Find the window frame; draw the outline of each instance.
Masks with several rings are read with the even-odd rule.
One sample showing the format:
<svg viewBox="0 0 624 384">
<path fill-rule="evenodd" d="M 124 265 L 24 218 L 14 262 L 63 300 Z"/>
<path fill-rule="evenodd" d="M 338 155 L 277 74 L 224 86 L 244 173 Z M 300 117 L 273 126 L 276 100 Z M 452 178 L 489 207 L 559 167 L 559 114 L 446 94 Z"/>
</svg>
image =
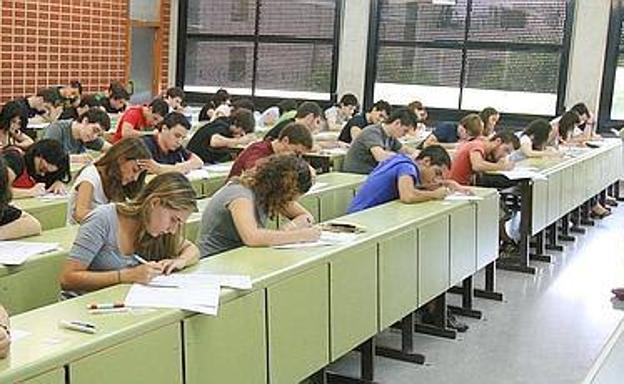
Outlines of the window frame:
<svg viewBox="0 0 624 384">
<path fill-rule="evenodd" d="M 624 47 L 620 50 L 620 37 L 622 26 L 622 22 L 624 22 L 624 0 L 611 0 L 606 49 L 601 88 L 598 117 L 598 123 L 599 131 L 606 131 L 612 128 L 618 128 L 624 125 L 624 120 L 617 120 L 611 119 L 611 112 L 613 104 L 613 100 L 615 84 L 615 80 L 619 54 L 624 52 Z"/>
<path fill-rule="evenodd" d="M 367 63 L 365 79 L 364 106 L 367 110 L 374 102 L 374 96 L 379 49 L 383 46 L 446 49 L 452 49 L 461 50 L 462 57 L 459 84 L 459 96 L 457 102 L 457 108 L 427 108 L 439 120 L 455 120 L 468 113 L 477 111 L 461 108 L 463 95 L 467 80 L 466 67 L 467 69 L 468 52 L 476 50 L 482 51 L 541 52 L 560 52 L 560 68 L 557 87 L 556 115 L 562 114 L 565 109 L 565 99 L 570 50 L 575 12 L 576 0 L 566 0 L 566 18 L 564 22 L 564 33 L 561 45 L 550 43 L 521 43 L 499 42 L 482 42 L 469 40 L 470 19 L 473 0 L 466 0 L 466 13 L 464 23 L 464 35 L 462 40 L 453 41 L 449 40 L 430 42 L 416 41 L 380 40 L 381 4 L 382 0 L 371 0 L 371 10 L 369 18 L 369 43 L 367 55 Z M 503 113 L 506 122 L 511 122 L 522 124 L 539 117 L 551 117 L 554 115 L 535 115 L 527 113 Z"/>
<path fill-rule="evenodd" d="M 328 97 L 314 100 L 324 104 L 334 103 L 337 99 L 338 69 L 340 38 L 342 26 L 342 16 L 344 0 L 334 0 L 336 4 L 334 18 L 334 29 L 332 38 L 322 38 L 300 37 L 289 35 L 283 35 L 260 34 L 260 10 L 262 1 L 271 1 L 269 0 L 255 0 L 255 15 L 251 15 L 254 19 L 254 34 L 200 33 L 189 33 L 187 23 L 189 0 L 180 0 L 178 16 L 178 24 L 176 72 L 175 82 L 177 86 L 184 88 L 186 75 L 186 54 L 187 40 L 192 39 L 199 42 L 203 41 L 242 42 L 253 43 L 252 62 L 251 94 L 246 96 L 250 97 L 259 106 L 264 106 L 280 99 L 276 96 L 256 96 L 259 53 L 259 46 L 264 43 L 279 44 L 312 44 L 316 43 L 329 45 L 332 49 L 332 58 L 330 78 L 330 87 L 327 93 Z M 215 93 L 203 92 L 192 92 L 186 91 L 187 100 L 193 102 L 203 102 Z M 223 85 L 224 89 L 228 89 L 227 85 Z M 216 83 L 215 88 L 220 87 Z M 231 92 L 234 96 L 239 95 Z"/>
</svg>

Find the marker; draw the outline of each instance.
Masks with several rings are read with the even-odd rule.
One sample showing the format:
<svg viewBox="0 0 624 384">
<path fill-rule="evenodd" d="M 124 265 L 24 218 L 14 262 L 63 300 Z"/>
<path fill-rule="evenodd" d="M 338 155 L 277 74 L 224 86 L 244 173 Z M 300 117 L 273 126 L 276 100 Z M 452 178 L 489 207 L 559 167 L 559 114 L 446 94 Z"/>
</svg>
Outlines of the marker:
<svg viewBox="0 0 624 384">
<path fill-rule="evenodd" d="M 126 305 L 122 302 L 117 302 L 115 303 L 94 303 L 87 305 L 87 309 L 93 310 L 100 309 L 107 309 L 122 308 Z"/>
<path fill-rule="evenodd" d="M 96 326 L 87 322 L 74 320 L 72 321 L 65 320 L 61 320 L 59 323 L 59 327 L 80 332 L 91 334 L 97 333 Z"/>
</svg>

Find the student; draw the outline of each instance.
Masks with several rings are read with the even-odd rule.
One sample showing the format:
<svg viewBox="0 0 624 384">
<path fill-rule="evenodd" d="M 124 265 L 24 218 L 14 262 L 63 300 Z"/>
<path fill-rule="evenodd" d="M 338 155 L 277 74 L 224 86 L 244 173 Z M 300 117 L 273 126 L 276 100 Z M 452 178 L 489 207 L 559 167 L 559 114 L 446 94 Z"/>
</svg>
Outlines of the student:
<svg viewBox="0 0 624 384">
<path fill-rule="evenodd" d="M 38 220 L 26 212 L 24 212 L 10 204 L 12 197 L 12 189 L 10 183 L 8 167 L 4 158 L 0 155 L 0 240 L 10 240 L 40 234 L 42 230 L 41 225 Z"/>
<path fill-rule="evenodd" d="M 417 135 L 419 131 L 426 129 L 426 122 L 428 118 L 428 113 L 422 102 L 416 100 L 416 101 L 411 102 L 407 105 L 407 109 L 413 112 L 417 116 L 418 120 L 418 124 L 416 128 L 412 131 L 407 134 L 413 135 Z"/>
<path fill-rule="evenodd" d="M 553 132 L 549 139 L 549 144 L 556 147 L 560 144 L 573 144 L 572 134 L 578 127 L 581 123 L 581 118 L 577 112 L 571 110 L 566 112 L 561 116 L 550 121 L 550 123 L 553 128 Z"/>
<path fill-rule="evenodd" d="M 480 117 L 484 125 L 483 131 L 482 135 L 486 137 L 490 137 L 495 131 L 497 125 L 500 119 L 500 113 L 494 108 L 490 107 L 486 107 L 479 113 L 479 117 Z"/>
<path fill-rule="evenodd" d="M 33 140 L 23 132 L 27 127 L 28 121 L 26 113 L 17 101 L 10 101 L 1 108 L 0 113 L 0 148 L 4 148 L 10 146 L 14 146 L 25 151 L 33 144 Z"/>
<path fill-rule="evenodd" d="M 589 110 L 585 103 L 576 103 L 570 110 L 575 112 L 579 115 L 580 121 L 579 126 L 573 131 L 573 136 L 579 137 L 583 140 L 588 140 L 601 139 L 602 137 L 596 133 L 596 123 L 594 114 L 591 112 Z"/>
<path fill-rule="evenodd" d="M 60 100 L 60 104 L 64 110 L 72 107 L 77 106 L 80 101 L 82 94 L 83 89 L 82 85 L 79 81 L 75 80 L 70 82 L 69 86 L 60 86 L 52 87 L 58 94 Z"/>
<path fill-rule="evenodd" d="M 376 167 L 378 163 L 392 156 L 397 152 L 403 153 L 411 156 L 415 156 L 416 150 L 410 147 L 403 145 L 398 139 L 404 136 L 408 131 L 416 126 L 417 122 L 417 116 L 406 108 L 401 108 L 392 112 L 389 118 L 383 123 L 368 126 L 357 136 L 351 145 L 346 155 L 343 168 L 345 172 L 364 174 L 368 174 Z"/>
<path fill-rule="evenodd" d="M 298 106 L 296 101 L 291 99 L 287 99 L 280 101 L 277 105 L 279 112 L 279 117 L 275 124 L 276 125 L 287 119 L 294 119 L 297 113 Z"/>
<path fill-rule="evenodd" d="M 206 121 L 211 121 L 214 115 L 215 106 L 213 100 L 210 100 L 204 104 L 201 109 L 199 114 L 198 119 L 199 122 Z"/>
<path fill-rule="evenodd" d="M 444 122 L 438 125 L 424 142 L 424 147 L 435 144 L 441 144 L 442 146 L 453 147 L 458 143 L 465 142 L 480 136 L 483 134 L 483 123 L 479 115 L 473 113 L 463 117 L 457 125 L 451 122 Z"/>
<path fill-rule="evenodd" d="M 349 120 L 342 129 L 338 138 L 339 141 L 349 144 L 357 137 L 364 128 L 370 125 L 374 125 L 379 124 L 388 118 L 391 113 L 392 108 L 388 102 L 379 99 L 371 108 L 368 112 L 363 113 L 356 115 Z"/>
<path fill-rule="evenodd" d="M 444 199 L 452 189 L 464 192 L 470 191 L 451 180 L 444 180 L 451 166 L 451 160 L 446 150 L 438 145 L 433 145 L 422 150 L 415 160 L 403 154 L 398 154 L 383 161 L 371 172 L 362 186 L 358 190 L 347 211 L 350 214 L 398 199 L 404 203 L 416 203 L 436 199 Z"/>
<path fill-rule="evenodd" d="M 518 160 L 525 158 L 534 158 L 560 156 L 555 148 L 546 146 L 552 130 L 552 127 L 549 122 L 543 119 L 538 119 L 531 122 L 523 132 L 520 138 L 520 150 L 521 156 Z"/>
<path fill-rule="evenodd" d="M 159 125 L 168 112 L 169 107 L 167 103 L 161 99 L 156 98 L 147 106 L 143 105 L 130 107 L 123 114 L 118 122 L 116 131 L 111 140 L 112 144 L 126 137 L 137 137 L 141 136 L 141 131 L 148 127 L 155 127 Z"/>
<path fill-rule="evenodd" d="M 329 130 L 336 131 L 340 131 L 345 123 L 352 118 L 359 105 L 357 97 L 350 93 L 348 93 L 343 95 L 338 103 L 324 111 L 325 119 L 326 119 Z"/>
<path fill-rule="evenodd" d="M 309 130 L 306 125 L 295 123 L 289 123 L 281 132 L 279 138 L 271 141 L 267 140 L 260 141 L 250 145 L 242 152 L 237 157 L 231 169 L 228 179 L 235 176 L 239 176 L 245 171 L 254 167 L 260 159 L 266 158 L 274 154 L 294 154 L 298 156 L 312 150 L 313 146 L 313 138 Z"/>
<path fill-rule="evenodd" d="M 191 127 L 185 116 L 177 112 L 171 112 L 165 116 L 164 120 L 158 127 L 158 131 L 155 135 L 145 136 L 141 138 L 151 154 L 151 158 L 140 162 L 140 165 L 152 173 L 157 174 L 174 171 L 185 173 L 203 167 L 203 162 L 200 157 L 186 149 L 183 144 Z"/>
<path fill-rule="evenodd" d="M 321 120 L 323 113 L 319 105 L 315 102 L 311 102 L 304 102 L 297 107 L 297 112 L 294 118 L 290 119 L 286 119 L 277 124 L 264 135 L 264 140 L 274 140 L 279 137 L 282 129 L 289 124 L 293 122 L 306 125 L 311 132 L 313 134 L 319 131 L 321 124 Z"/>
<path fill-rule="evenodd" d="M 11 340 L 10 339 L 10 325 L 9 318 L 8 314 L 2 305 L 0 305 L 0 359 L 6 358 L 9 352 L 10 344 Z"/>
<path fill-rule="evenodd" d="M 69 157 L 63 150 L 60 144 L 54 140 L 44 139 L 34 143 L 25 153 L 16 148 L 8 148 L 2 151 L 9 168 L 9 180 L 14 189 L 14 194 L 15 198 L 33 197 L 41 195 L 46 192 L 58 194 L 65 193 L 64 183 L 68 183 L 71 178 Z"/>
<path fill-rule="evenodd" d="M 169 112 L 183 112 L 184 108 L 183 103 L 184 105 L 185 94 L 182 88 L 178 87 L 172 87 L 167 89 L 163 97 L 164 101 L 168 104 L 169 108 Z"/>
<path fill-rule="evenodd" d="M 94 96 L 90 95 L 85 96 L 80 98 L 78 103 L 71 106 L 63 109 L 63 111 L 59 117 L 59 120 L 74 120 L 87 111 L 92 107 L 97 108 L 104 110 L 97 102 L 93 101 Z"/>
<path fill-rule="evenodd" d="M 454 157 L 450 173 L 450 178 L 462 185 L 471 185 L 475 174 L 490 171 L 500 171 L 511 170 L 515 164 L 507 159 L 512 151 L 519 148 L 519 142 L 517 137 L 512 131 L 503 131 L 496 134 L 491 139 L 475 140 L 463 143 L 458 149 Z"/>
<path fill-rule="evenodd" d="M 67 260 L 63 264 L 60 276 L 60 284 L 64 290 L 79 293 L 96 290 L 121 283 L 147 283 L 154 277 L 162 273 L 167 274 L 198 262 L 198 248 L 183 237 L 184 225 L 191 213 L 197 210 L 195 193 L 189 181 L 181 173 L 171 172 L 157 176 L 148 183 L 135 199 L 125 202 L 100 205 L 91 212 L 81 224 Z M 140 263 L 135 256 L 148 260 L 147 264 Z"/>
<path fill-rule="evenodd" d="M 151 158 L 150 153 L 140 138 L 126 138 L 118 142 L 104 155 L 94 163 L 87 166 L 80 170 L 74 181 L 70 193 L 68 206 L 67 219 L 68 224 L 76 224 L 82 222 L 87 215 L 96 207 L 111 202 L 122 202 L 135 197 L 143 187 L 146 173 L 144 168 L 140 164 L 140 160 L 147 160 Z"/>
<path fill-rule="evenodd" d="M 60 120 L 49 125 L 44 132 L 44 138 L 54 140 L 60 143 L 64 152 L 70 155 L 71 162 L 88 162 L 92 160 L 85 150 L 89 149 L 102 152 L 106 152 L 111 146 L 111 144 L 103 140 L 101 136 L 110 129 L 110 119 L 107 113 L 98 108 L 92 108 L 74 120 Z"/>
<path fill-rule="evenodd" d="M 240 109 L 228 117 L 219 118 L 201 127 L 191 138 L 187 146 L 188 150 L 194 153 L 200 157 L 204 163 L 214 163 L 227 161 L 231 158 L 229 153 L 224 149 L 246 144 L 254 140 L 253 136 L 248 134 L 253 132 L 255 128 L 255 120 L 251 111 L 244 109 Z"/>
<path fill-rule="evenodd" d="M 318 240 L 321 230 L 312 227 L 313 216 L 295 201 L 312 187 L 312 172 L 309 166 L 304 160 L 292 155 L 274 155 L 256 166 L 253 170 L 246 172 L 240 177 L 234 178 L 223 187 L 211 198 L 202 215 L 201 229 L 198 241 L 201 257 L 207 257 L 245 245 L 252 247 L 270 246 L 296 242 Z M 265 229 L 267 218 L 276 218 L 279 214 L 291 220 L 290 225 L 280 230 Z"/>
<path fill-rule="evenodd" d="M 215 107 L 211 122 L 220 117 L 229 117 L 232 111 L 231 108 L 231 97 L 229 93 L 225 89 L 221 88 L 216 93 L 213 99 L 214 109 Z"/>
<path fill-rule="evenodd" d="M 126 109 L 130 98 L 130 94 L 122 83 L 117 81 L 111 82 L 107 91 L 105 94 L 96 95 L 96 102 L 110 114 L 116 114 L 124 112 Z"/>
<path fill-rule="evenodd" d="M 58 94 L 53 88 L 43 88 L 38 91 L 36 95 L 17 99 L 15 100 L 24 110 L 28 119 L 39 117 L 43 120 L 50 122 L 56 120 L 62 111 L 63 110 L 59 107 L 60 99 Z"/>
</svg>

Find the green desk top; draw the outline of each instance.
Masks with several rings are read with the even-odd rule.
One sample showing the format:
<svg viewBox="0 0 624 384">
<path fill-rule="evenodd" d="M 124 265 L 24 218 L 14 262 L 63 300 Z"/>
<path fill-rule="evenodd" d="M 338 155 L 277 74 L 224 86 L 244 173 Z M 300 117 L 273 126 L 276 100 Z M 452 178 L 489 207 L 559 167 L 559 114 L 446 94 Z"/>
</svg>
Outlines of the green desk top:
<svg viewBox="0 0 624 384">
<path fill-rule="evenodd" d="M 22 210 L 30 212 L 30 211 L 45 207 L 61 206 L 66 207 L 68 203 L 68 199 L 45 199 L 33 197 L 34 198 L 17 199 L 12 201 L 13 205 Z"/>
</svg>

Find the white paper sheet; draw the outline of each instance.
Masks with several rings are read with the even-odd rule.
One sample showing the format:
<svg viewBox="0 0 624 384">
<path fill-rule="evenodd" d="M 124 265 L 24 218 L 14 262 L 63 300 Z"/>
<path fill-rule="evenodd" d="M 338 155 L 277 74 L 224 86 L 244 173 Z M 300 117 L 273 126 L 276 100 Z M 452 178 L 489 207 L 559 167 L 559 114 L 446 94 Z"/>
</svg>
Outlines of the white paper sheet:
<svg viewBox="0 0 624 384">
<path fill-rule="evenodd" d="M 350 233 L 338 233 L 326 231 L 322 231 L 319 241 L 309 242 L 302 242 L 279 245 L 272 247 L 278 249 L 293 249 L 306 248 L 335 245 L 344 244 L 350 243 L 356 240 L 358 234 Z"/>
<path fill-rule="evenodd" d="M 207 179 L 210 175 L 208 171 L 204 169 L 194 169 L 196 170 L 192 170 L 186 174 L 184 175 L 191 181 L 196 180 Z"/>
<path fill-rule="evenodd" d="M 59 194 L 49 193 L 45 193 L 45 194 L 38 197 L 39 199 L 44 200 L 67 200 L 69 196 L 68 194 Z"/>
<path fill-rule="evenodd" d="M 250 276 L 246 275 L 233 275 L 213 274 L 201 272 L 197 272 L 193 273 L 176 273 L 169 275 L 164 275 L 158 276 L 151 280 L 149 285 L 176 286 L 177 287 L 192 287 L 192 288 L 215 284 L 221 287 L 226 287 L 243 290 L 252 288 L 252 284 Z"/>
<path fill-rule="evenodd" d="M 328 183 L 322 182 L 318 182 L 314 184 L 313 184 L 309 191 L 306 193 L 313 193 L 323 189 L 324 188 L 325 188 L 330 184 Z"/>
<path fill-rule="evenodd" d="M 232 167 L 232 163 L 225 163 L 223 164 L 215 164 L 204 166 L 203 169 L 210 172 L 217 173 L 229 173 Z"/>
<path fill-rule="evenodd" d="M 546 176 L 538 172 L 528 169 L 515 169 L 510 171 L 501 171 L 500 174 L 504 175 L 510 180 L 532 179 L 533 180 L 547 180 Z"/>
<path fill-rule="evenodd" d="M 58 243 L 41 243 L 31 242 L 9 241 L 0 241 L 0 264 L 11 265 L 19 265 L 25 262 L 30 257 L 39 254 L 57 250 L 59 247 Z"/>
<path fill-rule="evenodd" d="M 323 155 L 344 155 L 347 153 L 348 149 L 349 148 L 326 148 L 328 149 L 324 149 L 319 152 Z"/>
<path fill-rule="evenodd" d="M 446 196 L 445 201 L 476 201 L 483 200 L 483 198 L 479 196 L 474 195 L 470 195 L 459 193 L 458 194 L 457 192 Z"/>
<path fill-rule="evenodd" d="M 132 307 L 141 307 L 160 308 L 181 309 L 211 315 L 216 315 L 218 311 L 220 288 L 218 284 L 206 284 L 200 287 L 156 287 L 139 284 L 133 284 L 128 293 L 125 300 L 125 305 Z"/>
</svg>

